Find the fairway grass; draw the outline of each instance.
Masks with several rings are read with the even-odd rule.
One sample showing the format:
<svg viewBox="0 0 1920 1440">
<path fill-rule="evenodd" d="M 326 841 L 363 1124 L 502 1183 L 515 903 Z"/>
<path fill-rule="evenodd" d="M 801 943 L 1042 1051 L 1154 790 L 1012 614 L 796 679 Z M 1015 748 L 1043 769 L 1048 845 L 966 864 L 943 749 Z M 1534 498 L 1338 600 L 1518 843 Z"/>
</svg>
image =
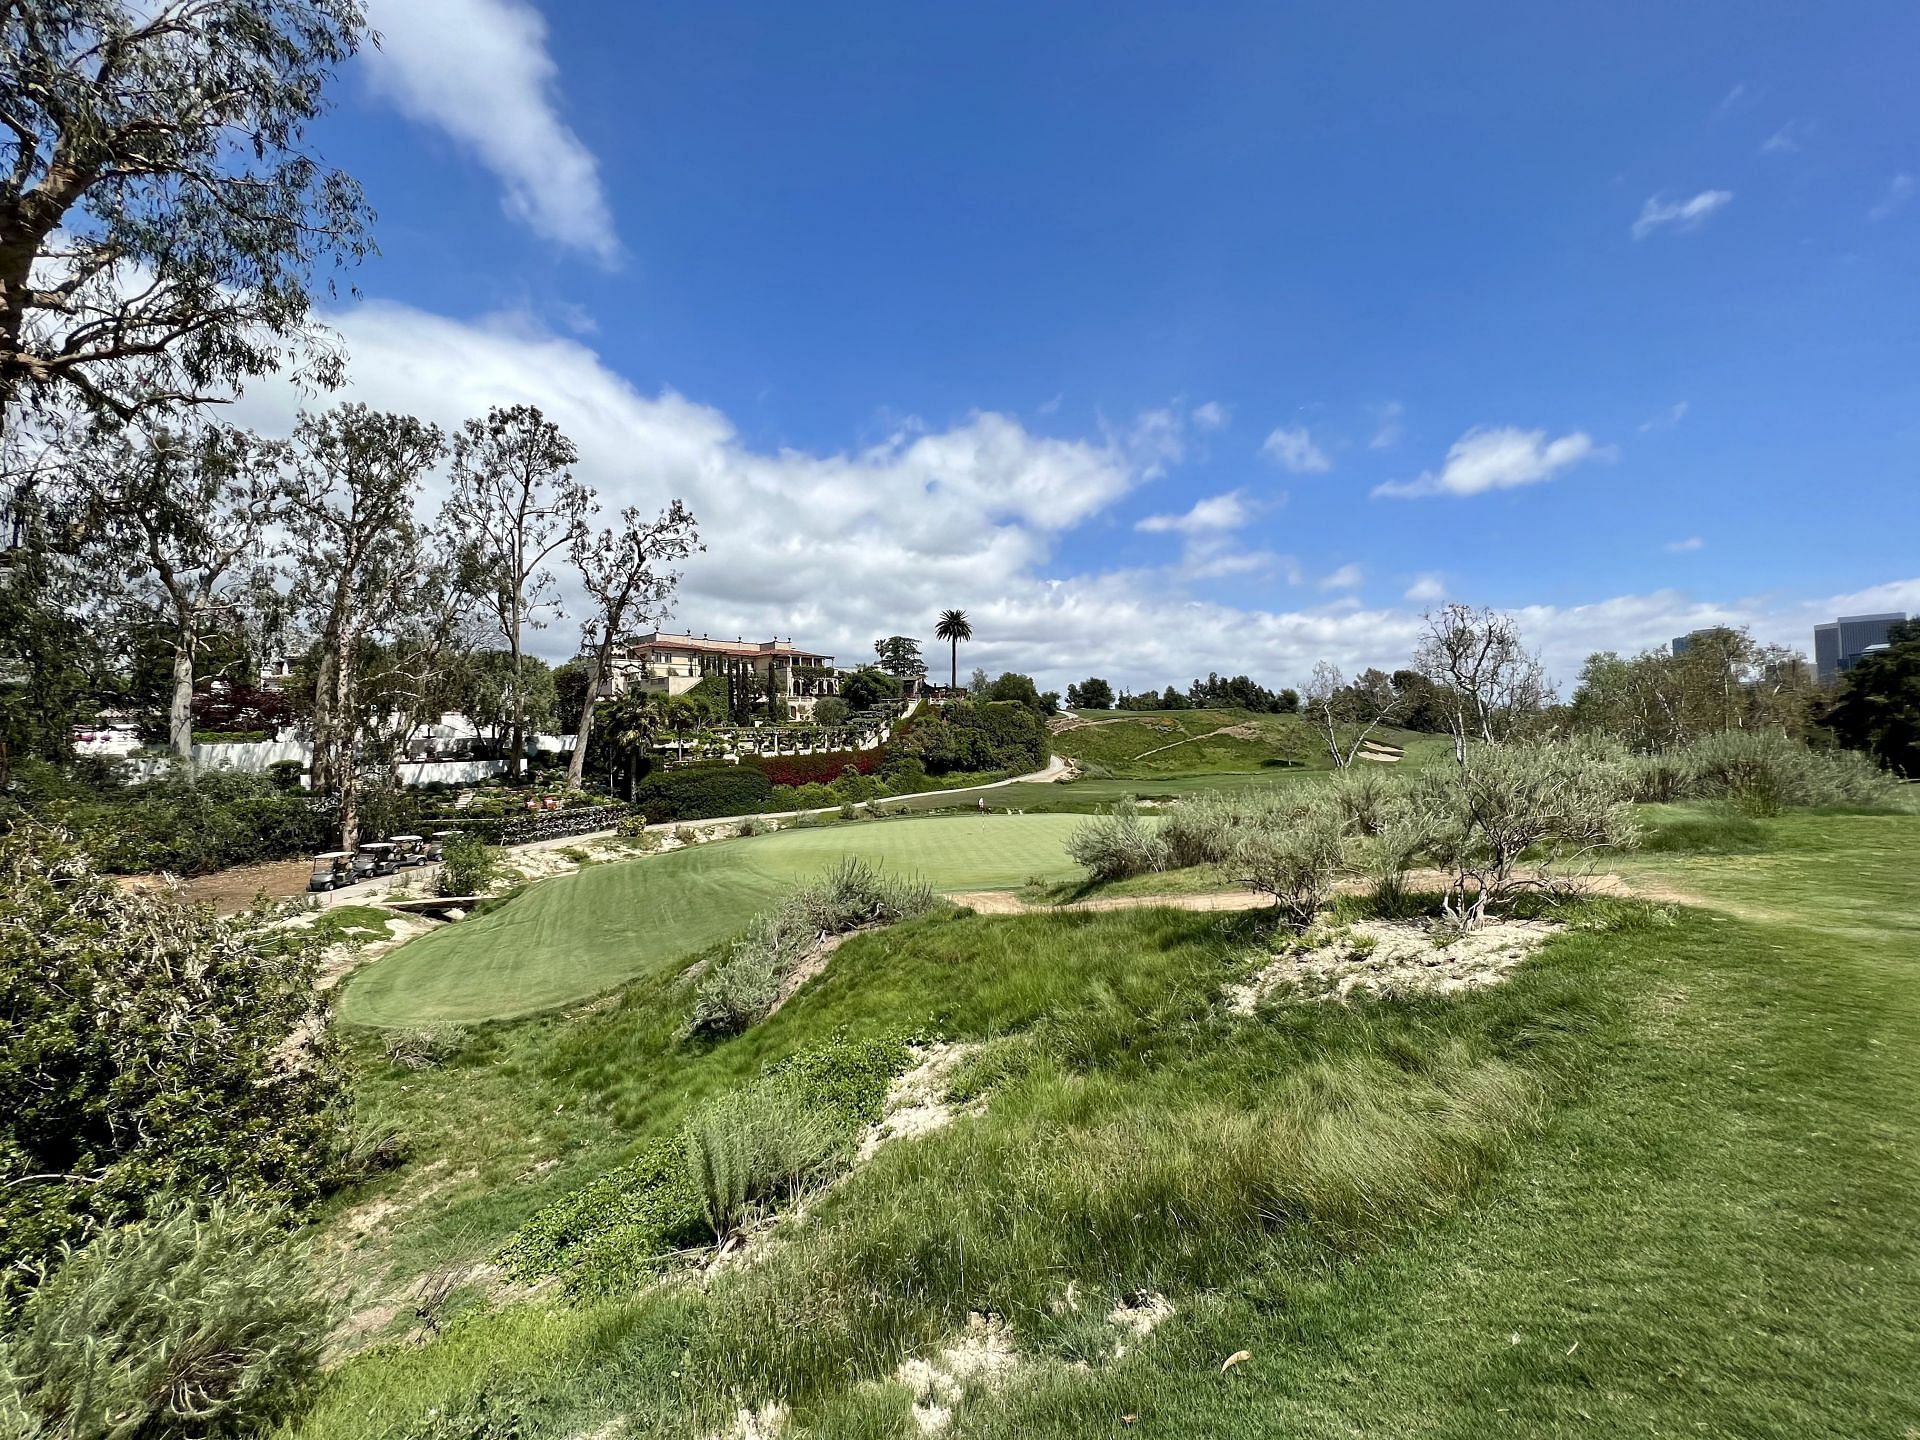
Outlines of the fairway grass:
<svg viewBox="0 0 1920 1440">
<path fill-rule="evenodd" d="M 593 997 L 620 983 L 661 971 L 740 932 L 753 915 L 846 855 L 864 858 L 898 875 L 920 876 L 942 891 L 1014 889 L 1033 879 L 1061 882 L 1078 873 L 1064 852 L 1066 840 L 1079 821 L 1069 815 L 978 814 L 798 828 L 592 867 L 534 885 L 505 903 L 414 941 L 355 975 L 343 989 L 338 1012 L 349 1023 L 394 1028 L 463 1024 L 521 1016 Z"/>
<path fill-rule="evenodd" d="M 945 1131 L 889 1147 L 744 1265 L 689 1283 L 571 1303 L 554 1293 L 472 1309 L 439 1340 L 372 1351 L 334 1371 L 287 1433 L 309 1440 L 436 1434 L 725 1435 L 737 1409 L 782 1397 L 793 1407 L 786 1440 L 916 1437 L 908 1393 L 888 1379 L 906 1356 L 937 1354 L 978 1310 L 1007 1316 L 1020 1360 L 1003 1383 L 965 1396 L 947 1433 L 961 1440 L 1139 1434 L 1194 1440 L 1356 1436 L 1906 1437 L 1920 1424 L 1920 1023 L 1920 817 L 1796 815 L 1765 822 L 1756 853 L 1648 857 L 1641 877 L 1708 904 L 1594 902 L 1504 985 L 1464 996 L 1282 1005 L 1248 1022 L 1224 1014 L 1220 990 L 1263 952 L 1259 917 L 1148 911 L 1007 918 L 946 914 L 850 940 L 819 979 L 762 1026 L 714 1046 L 679 1039 L 688 985 L 660 969 L 595 1013 L 488 1028 L 442 1072 L 394 1073 L 357 1041 L 363 1105 L 417 1142 L 416 1161 L 365 1203 L 415 1187 L 433 1197 L 368 1239 L 395 1281 L 455 1258 L 484 1262 L 517 1223 L 682 1123 L 691 1106 L 835 1036 L 931 1035 L 989 1042 L 966 1085 L 985 1110 Z M 1165 1294 L 1173 1316 L 1115 1360 L 1107 1309 L 1140 1289 Z"/>
</svg>

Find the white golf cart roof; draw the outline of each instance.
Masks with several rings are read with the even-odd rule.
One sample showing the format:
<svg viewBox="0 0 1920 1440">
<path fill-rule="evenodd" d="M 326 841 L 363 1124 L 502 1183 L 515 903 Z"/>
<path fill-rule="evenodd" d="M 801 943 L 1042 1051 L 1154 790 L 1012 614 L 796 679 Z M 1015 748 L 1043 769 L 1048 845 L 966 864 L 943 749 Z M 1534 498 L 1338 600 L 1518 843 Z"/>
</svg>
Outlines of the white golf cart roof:
<svg viewBox="0 0 1920 1440">
<path fill-rule="evenodd" d="M 320 852 L 314 856 L 315 861 L 349 858 L 351 852 L 335 850 L 337 851 Z"/>
<path fill-rule="evenodd" d="M 422 840 L 422 836 L 414 834 L 397 834 L 392 837 L 393 843 L 406 842 L 416 842 Z"/>
</svg>

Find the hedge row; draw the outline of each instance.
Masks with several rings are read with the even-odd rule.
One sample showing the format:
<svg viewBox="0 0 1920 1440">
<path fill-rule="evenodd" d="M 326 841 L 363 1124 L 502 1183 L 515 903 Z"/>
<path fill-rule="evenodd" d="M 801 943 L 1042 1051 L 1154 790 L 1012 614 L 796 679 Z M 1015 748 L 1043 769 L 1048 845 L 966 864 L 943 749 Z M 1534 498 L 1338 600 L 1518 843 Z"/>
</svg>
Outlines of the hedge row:
<svg viewBox="0 0 1920 1440">
<path fill-rule="evenodd" d="M 748 764 L 697 766 L 656 774 L 643 781 L 636 791 L 633 802 L 650 823 L 704 819 L 722 816 L 756 813 L 766 808 L 774 786 L 766 771 Z"/>
<path fill-rule="evenodd" d="M 764 772 L 773 785 L 796 787 L 809 784 L 827 784 L 839 778 L 850 765 L 861 775 L 872 774 L 881 767 L 884 756 L 882 748 L 864 750 L 824 752 L 814 754 L 746 757 L 742 763 Z"/>
</svg>

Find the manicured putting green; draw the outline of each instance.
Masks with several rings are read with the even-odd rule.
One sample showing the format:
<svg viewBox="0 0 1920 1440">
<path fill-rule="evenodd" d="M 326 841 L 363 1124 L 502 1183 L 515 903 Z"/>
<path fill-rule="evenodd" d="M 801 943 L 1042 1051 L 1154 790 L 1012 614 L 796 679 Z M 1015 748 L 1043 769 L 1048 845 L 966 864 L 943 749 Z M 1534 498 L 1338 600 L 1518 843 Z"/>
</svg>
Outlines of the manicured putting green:
<svg viewBox="0 0 1920 1440">
<path fill-rule="evenodd" d="M 1073 815 L 991 815 L 915 819 L 792 830 L 599 866 L 536 884 L 504 906 L 419 938 L 364 970 L 345 986 L 338 1010 L 351 1023 L 388 1027 L 443 1025 L 514 1017 L 576 1001 L 676 962 L 738 932 L 753 915 L 844 856 L 861 856 L 897 874 L 922 875 L 940 890 L 1011 889 L 1034 877 L 1056 881 L 1079 873 L 1065 855 L 1066 838 L 1081 821 Z"/>
</svg>

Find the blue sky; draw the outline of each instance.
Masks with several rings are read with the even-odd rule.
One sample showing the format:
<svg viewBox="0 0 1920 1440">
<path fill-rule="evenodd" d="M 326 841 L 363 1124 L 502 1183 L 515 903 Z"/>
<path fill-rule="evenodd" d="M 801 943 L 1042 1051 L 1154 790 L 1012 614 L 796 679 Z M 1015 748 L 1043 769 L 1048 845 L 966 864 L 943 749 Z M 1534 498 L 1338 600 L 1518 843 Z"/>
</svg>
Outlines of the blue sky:
<svg viewBox="0 0 1920 1440">
<path fill-rule="evenodd" d="M 1592 647 L 1634 649 L 1712 619 L 1793 641 L 1834 606 L 1920 609 L 1920 90 L 1911 83 L 1920 15 L 1911 5 L 984 5 L 617 5 L 547 0 L 374 0 L 385 48 L 351 67 L 323 145 L 370 190 L 383 254 L 356 275 L 365 302 L 334 307 L 361 397 L 453 420 L 494 400 L 539 399 L 574 431 L 610 504 L 689 498 L 709 540 L 677 612 L 695 631 L 795 634 L 851 659 L 887 630 L 929 635 L 937 607 L 969 608 L 980 638 L 965 661 L 1160 685 L 1217 667 L 1296 684 L 1320 657 L 1351 667 L 1401 660 L 1422 610 L 1443 597 L 1516 608 L 1563 678 Z M 564 654 L 573 628 L 556 620 L 543 643 Z"/>
</svg>

